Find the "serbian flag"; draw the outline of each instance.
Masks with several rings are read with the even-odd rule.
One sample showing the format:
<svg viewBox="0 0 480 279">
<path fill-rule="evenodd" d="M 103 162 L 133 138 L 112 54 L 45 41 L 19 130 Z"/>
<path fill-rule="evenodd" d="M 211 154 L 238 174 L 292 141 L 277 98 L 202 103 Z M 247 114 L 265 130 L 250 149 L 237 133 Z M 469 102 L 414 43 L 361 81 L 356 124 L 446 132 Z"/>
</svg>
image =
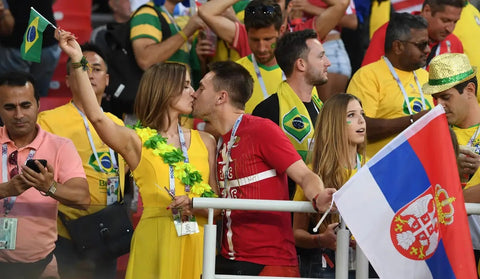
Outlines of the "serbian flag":
<svg viewBox="0 0 480 279">
<path fill-rule="evenodd" d="M 477 278 L 473 252 L 462 191 L 456 164 L 456 160 L 445 114 L 442 106 L 437 106 L 390 142 L 349 180 L 341 189 L 334 194 L 334 200 L 343 219 L 374 268 L 381 278 Z"/>
<path fill-rule="evenodd" d="M 21 46 L 21 55 L 24 60 L 40 63 L 41 59 L 42 44 L 43 38 L 43 33 L 45 29 L 50 23 L 42 15 L 38 13 L 35 9 L 31 8 L 28 27 L 25 33 L 23 42 Z"/>
</svg>

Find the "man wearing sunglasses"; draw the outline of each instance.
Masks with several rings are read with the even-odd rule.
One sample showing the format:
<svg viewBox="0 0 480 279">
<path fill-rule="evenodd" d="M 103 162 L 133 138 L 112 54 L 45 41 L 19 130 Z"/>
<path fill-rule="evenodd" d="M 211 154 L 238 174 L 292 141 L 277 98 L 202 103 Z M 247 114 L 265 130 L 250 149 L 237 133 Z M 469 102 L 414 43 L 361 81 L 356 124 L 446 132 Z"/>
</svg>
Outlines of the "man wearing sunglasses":
<svg viewBox="0 0 480 279">
<path fill-rule="evenodd" d="M 428 42 L 427 21 L 422 17 L 406 13 L 393 14 L 387 29 L 385 43 L 385 56 L 376 62 L 360 68 L 353 76 L 346 92 L 357 96 L 362 102 L 366 117 L 368 142 L 367 149 L 367 156 L 371 157 L 398 134 L 432 108 L 432 97 L 423 94 L 421 87 L 428 79 L 428 72 L 421 68 L 425 66 L 430 49 Z"/>
<path fill-rule="evenodd" d="M 413 14 L 423 16 L 428 21 L 428 32 L 430 52 L 427 59 L 426 67 L 428 67 L 430 60 L 438 54 L 447 53 L 463 53 L 463 47 L 461 41 L 453 33 L 456 24 L 460 17 L 465 0 L 425 0 L 423 4 L 421 12 L 416 12 Z M 374 33 L 371 40 L 362 62 L 362 66 L 369 64 L 378 60 L 384 53 L 385 35 L 388 23 L 388 21 Z"/>
<path fill-rule="evenodd" d="M 71 140 L 45 132 L 36 122 L 39 108 L 38 95 L 34 88 L 33 77 L 27 73 L 16 72 L 0 75 L 0 116 L 6 126 L 0 128 L 0 142 L 2 146 L 2 155 L 0 193 L 0 261 L 0 273 L 2 278 L 39 278 L 48 265 L 57 266 L 53 254 L 57 237 L 57 222 L 58 202 L 69 206 L 86 209 L 90 202 L 88 186 L 81 160 Z M 38 170 L 27 167 L 24 163 L 32 158 Z M 46 160 L 46 167 L 39 163 L 41 159 Z"/>
</svg>

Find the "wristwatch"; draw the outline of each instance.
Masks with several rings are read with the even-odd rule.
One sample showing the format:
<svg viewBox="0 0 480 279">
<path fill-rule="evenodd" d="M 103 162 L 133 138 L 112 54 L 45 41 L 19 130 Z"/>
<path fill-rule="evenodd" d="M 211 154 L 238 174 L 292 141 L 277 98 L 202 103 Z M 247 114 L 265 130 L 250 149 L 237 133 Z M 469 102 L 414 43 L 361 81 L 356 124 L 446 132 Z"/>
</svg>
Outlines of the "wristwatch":
<svg viewBox="0 0 480 279">
<path fill-rule="evenodd" d="M 56 189 L 57 184 L 58 183 L 54 180 L 50 186 L 49 190 L 46 193 L 47 196 L 51 196 L 55 194 L 57 187 Z"/>
</svg>

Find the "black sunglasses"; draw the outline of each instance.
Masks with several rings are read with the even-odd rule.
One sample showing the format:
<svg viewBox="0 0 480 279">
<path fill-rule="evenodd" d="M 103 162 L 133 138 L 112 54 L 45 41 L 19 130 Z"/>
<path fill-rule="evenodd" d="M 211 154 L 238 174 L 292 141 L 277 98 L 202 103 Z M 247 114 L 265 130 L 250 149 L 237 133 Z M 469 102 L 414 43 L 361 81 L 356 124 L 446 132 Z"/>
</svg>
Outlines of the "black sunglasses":
<svg viewBox="0 0 480 279">
<path fill-rule="evenodd" d="M 273 17 L 278 14 L 281 13 L 279 5 L 268 6 L 266 5 L 262 5 L 260 6 L 250 6 L 246 7 L 245 11 L 246 15 L 250 15 L 253 16 L 258 15 L 262 15 L 262 14 L 269 17 Z"/>
<path fill-rule="evenodd" d="M 422 51 L 426 49 L 425 48 L 429 45 L 428 41 L 418 42 L 404 41 L 402 41 L 400 42 L 409 43 L 415 46 L 420 50 Z"/>
</svg>

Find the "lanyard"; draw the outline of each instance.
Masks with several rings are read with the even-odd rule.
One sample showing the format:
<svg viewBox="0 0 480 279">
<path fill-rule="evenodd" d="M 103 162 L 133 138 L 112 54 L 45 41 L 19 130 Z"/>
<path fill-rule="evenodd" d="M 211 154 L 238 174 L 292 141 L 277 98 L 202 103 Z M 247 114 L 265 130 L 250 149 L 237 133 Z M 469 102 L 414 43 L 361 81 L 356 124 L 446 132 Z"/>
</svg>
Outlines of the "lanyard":
<svg viewBox="0 0 480 279">
<path fill-rule="evenodd" d="M 176 23 L 173 17 L 170 13 L 165 7 L 165 6 L 162 5 L 161 7 L 162 11 L 166 13 L 169 19 L 176 30 L 178 33 L 180 30 L 180 29 Z"/>
<path fill-rule="evenodd" d="M 3 183 L 8 182 L 8 150 L 7 145 L 6 143 L 2 145 L 2 181 Z M 11 196 L 13 197 L 7 197 L 3 199 L 4 203 L 3 205 L 5 210 L 5 217 L 11 210 L 16 200 L 16 196 Z M 33 149 L 31 149 L 28 156 L 27 157 L 27 161 L 33 158 L 34 155 L 36 151 Z"/>
<path fill-rule="evenodd" d="M 224 188 L 225 186 L 227 192 L 227 196 L 230 197 L 230 190 L 228 184 L 229 164 L 231 157 L 231 150 L 235 142 L 235 135 L 240 124 L 243 116 L 243 114 L 241 114 L 236 120 L 232 129 L 232 131 L 229 142 L 228 143 L 226 148 L 225 157 L 223 160 L 225 165 L 223 166 L 224 182 Z M 220 138 L 217 145 L 217 159 L 221 147 L 223 143 L 223 139 L 221 136 Z M 219 185 L 218 181 L 217 182 Z"/>
<path fill-rule="evenodd" d="M 387 57 L 383 56 L 383 58 L 385 61 L 392 75 L 396 81 L 404 97 L 404 99 L 407 105 L 408 110 L 410 115 L 413 115 L 413 112 L 405 89 L 400 80 L 391 63 L 388 59 Z M 424 110 L 426 109 L 426 105 L 424 95 L 415 71 L 413 71 L 414 78 L 421 96 L 422 104 Z"/>
<path fill-rule="evenodd" d="M 184 163 L 189 163 L 189 162 L 186 144 L 183 132 L 181 127 L 177 123 L 177 125 L 179 136 L 180 143 L 182 151 L 184 158 Z M 169 181 L 170 191 L 174 196 L 175 194 L 175 186 L 174 169 L 172 165 L 169 165 Z M 190 191 L 190 185 L 185 184 L 185 191 L 188 192 Z"/>
<path fill-rule="evenodd" d="M 264 99 L 268 98 L 269 96 L 262 76 L 257 62 L 253 53 L 251 56 L 253 65 L 255 70 L 256 74 L 258 80 L 264 96 Z M 284 73 L 282 70 L 282 81 L 286 80 L 286 78 Z"/>
<path fill-rule="evenodd" d="M 97 153 L 94 143 L 90 128 L 89 127 L 88 121 L 83 112 L 72 102 L 72 103 L 82 117 L 89 141 L 91 148 L 101 172 L 107 173 L 106 172 L 105 170 L 104 170 Z M 109 151 L 112 164 L 115 171 L 118 171 L 118 165 L 115 156 L 114 151 L 110 148 L 109 147 Z"/>
</svg>

